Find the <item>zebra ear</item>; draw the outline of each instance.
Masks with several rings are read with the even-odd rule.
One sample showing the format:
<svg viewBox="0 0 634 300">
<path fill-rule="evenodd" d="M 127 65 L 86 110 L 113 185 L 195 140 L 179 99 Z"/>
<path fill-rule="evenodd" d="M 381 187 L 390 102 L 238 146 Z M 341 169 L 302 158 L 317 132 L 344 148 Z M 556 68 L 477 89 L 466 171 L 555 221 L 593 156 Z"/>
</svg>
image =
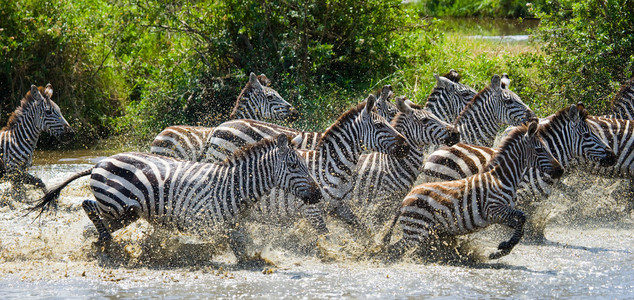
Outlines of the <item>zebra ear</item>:
<svg viewBox="0 0 634 300">
<path fill-rule="evenodd" d="M 501 79 L 501 87 L 505 89 L 509 89 L 511 81 L 507 73 L 503 73 Z"/>
<path fill-rule="evenodd" d="M 407 114 L 411 114 L 413 111 L 408 102 L 411 102 L 404 97 L 400 96 L 398 97 L 396 97 L 395 102 L 396 100 L 396 105 L 399 110 L 400 111 Z"/>
<path fill-rule="evenodd" d="M 258 79 L 258 77 L 254 74 L 256 73 L 251 72 L 249 78 L 249 84 L 255 88 L 263 89 L 262 85 Z"/>
<path fill-rule="evenodd" d="M 535 135 L 537 131 L 538 126 L 538 122 L 534 120 L 530 121 L 530 122 L 528 126 L 527 135 L 527 136 L 531 137 L 535 136 Z"/>
<path fill-rule="evenodd" d="M 393 90 L 391 85 L 384 85 L 381 92 L 381 96 L 379 99 L 383 101 L 389 101 L 389 99 L 393 94 Z"/>
<path fill-rule="evenodd" d="M 436 81 L 436 85 L 439 86 L 444 86 L 444 82 L 443 82 L 438 74 L 434 73 L 433 76 L 435 77 Z"/>
<path fill-rule="evenodd" d="M 287 134 L 282 134 L 278 135 L 276 139 L 277 139 L 277 146 L 280 148 L 288 148 L 289 138 L 285 135 Z"/>
<path fill-rule="evenodd" d="M 569 113 L 569 119 L 574 122 L 578 122 L 580 118 L 580 112 L 577 107 L 578 106 L 573 104 L 570 106 Z"/>
<path fill-rule="evenodd" d="M 261 74 L 257 76 L 259 82 L 264 86 L 265 86 L 269 87 L 271 83 L 270 78 L 269 80 L 265 74 Z"/>
<path fill-rule="evenodd" d="M 52 97 L 53 93 L 53 89 L 51 84 L 49 82 L 46 86 L 46 88 L 44 92 L 45 96 L 50 99 Z"/>
<path fill-rule="evenodd" d="M 39 101 L 43 100 L 43 98 L 39 91 L 37 86 L 33 85 L 32 84 L 30 90 L 31 96 L 35 101 Z"/>
<path fill-rule="evenodd" d="M 501 80 L 499 76 L 497 74 L 493 76 L 491 80 L 491 88 L 496 91 L 500 91 L 502 88 L 501 84 Z"/>
<path fill-rule="evenodd" d="M 373 109 L 377 99 L 376 100 L 376 96 L 372 94 L 370 94 L 367 98 L 365 102 L 366 102 L 365 110 L 367 113 L 371 113 L 372 109 Z"/>
<path fill-rule="evenodd" d="M 295 148 L 297 149 L 297 148 L 301 147 L 302 141 L 303 143 L 303 138 L 301 134 L 296 135 L 291 141 L 291 145 Z"/>
</svg>

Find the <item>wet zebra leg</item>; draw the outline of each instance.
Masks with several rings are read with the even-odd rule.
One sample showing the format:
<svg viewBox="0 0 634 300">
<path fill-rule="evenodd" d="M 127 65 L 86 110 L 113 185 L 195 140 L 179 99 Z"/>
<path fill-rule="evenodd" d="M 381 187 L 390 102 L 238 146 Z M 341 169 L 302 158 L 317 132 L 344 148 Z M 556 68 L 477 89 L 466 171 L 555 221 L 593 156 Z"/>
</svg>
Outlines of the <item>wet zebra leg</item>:
<svg viewBox="0 0 634 300">
<path fill-rule="evenodd" d="M 141 208 L 137 206 L 126 206 L 124 212 L 117 219 L 105 220 L 104 221 L 107 225 L 110 232 L 114 232 L 127 226 L 134 222 L 140 218 L 140 214 Z"/>
<path fill-rule="evenodd" d="M 359 220 L 357 216 L 353 213 L 351 209 L 348 205 L 343 203 L 339 203 L 335 208 L 333 212 L 338 217 L 347 224 L 353 227 L 357 232 L 365 234 L 370 234 L 369 229 L 364 223 Z"/>
<path fill-rule="evenodd" d="M 229 232 L 229 244 L 236 258 L 237 258 L 238 264 L 246 263 L 250 261 L 250 258 L 247 253 L 247 247 L 251 242 L 251 240 L 243 226 L 239 226 L 234 228 Z"/>
<path fill-rule="evenodd" d="M 488 257 L 491 259 L 496 259 L 506 255 L 510 253 L 514 246 L 518 244 L 523 235 L 523 230 L 526 219 L 525 215 L 522 211 L 516 210 L 512 210 L 509 215 L 506 219 L 504 224 L 516 230 L 510 239 L 499 244 L 498 249 L 500 251 L 493 253 Z"/>
<path fill-rule="evenodd" d="M 83 200 L 82 207 L 88 216 L 95 226 L 99 234 L 98 243 L 105 243 L 111 241 L 112 237 L 106 226 L 101 218 L 98 213 L 97 206 L 97 202 L 93 200 Z"/>
</svg>

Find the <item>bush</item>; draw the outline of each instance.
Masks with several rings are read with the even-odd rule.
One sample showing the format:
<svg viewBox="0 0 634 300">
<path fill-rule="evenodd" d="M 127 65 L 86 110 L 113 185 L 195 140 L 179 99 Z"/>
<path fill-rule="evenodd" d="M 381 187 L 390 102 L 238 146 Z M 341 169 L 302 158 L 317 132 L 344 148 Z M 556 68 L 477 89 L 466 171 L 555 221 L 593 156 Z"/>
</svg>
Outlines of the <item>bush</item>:
<svg viewBox="0 0 634 300">
<path fill-rule="evenodd" d="M 594 1 L 590 0 L 578 1 L 557 1 L 550 7 L 551 13 L 539 13 L 542 22 L 535 34 L 542 43 L 542 48 L 548 57 L 542 74 L 549 82 L 549 88 L 555 96 L 568 103 L 583 101 L 592 113 L 601 114 L 608 112 L 611 98 L 624 81 L 632 77 L 634 70 L 634 11 L 630 1 L 626 0 Z"/>
</svg>

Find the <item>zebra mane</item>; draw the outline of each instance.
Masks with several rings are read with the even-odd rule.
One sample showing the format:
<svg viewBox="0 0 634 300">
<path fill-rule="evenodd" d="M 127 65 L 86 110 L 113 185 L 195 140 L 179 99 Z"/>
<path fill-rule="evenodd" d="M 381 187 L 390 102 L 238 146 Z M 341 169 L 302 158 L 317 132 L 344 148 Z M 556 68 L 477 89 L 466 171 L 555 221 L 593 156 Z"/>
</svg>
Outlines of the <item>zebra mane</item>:
<svg viewBox="0 0 634 300">
<path fill-rule="evenodd" d="M 553 115 L 550 116 L 546 118 L 550 120 L 551 121 L 541 126 L 546 128 L 551 126 L 551 123 L 556 122 L 563 119 L 569 119 L 569 112 L 570 106 L 566 106 L 553 114 Z M 577 104 L 577 109 L 581 120 L 585 121 L 589 113 L 582 104 Z"/>
<path fill-rule="evenodd" d="M 503 139 L 497 149 L 497 153 L 493 156 L 488 165 L 484 168 L 484 172 L 489 171 L 495 166 L 499 165 L 500 161 L 502 158 L 500 154 L 506 153 L 511 146 L 519 139 L 523 138 L 523 135 L 527 133 L 530 122 L 529 122 L 517 127 L 510 132 L 508 136 Z M 543 126 L 539 126 L 537 135 L 545 128 Z"/>
<path fill-rule="evenodd" d="M 631 90 L 634 91 L 634 77 L 633 77 L 628 80 L 621 86 L 619 90 L 613 98 L 611 102 L 611 107 L 613 107 L 617 104 L 622 102 L 626 99 L 622 96 L 627 90 Z"/>
<path fill-rule="evenodd" d="M 231 118 L 235 118 L 234 117 L 238 110 L 240 106 L 241 101 L 243 97 L 246 92 L 247 91 L 252 88 L 252 85 L 250 81 L 248 81 L 244 88 L 243 88 L 238 96 L 233 109 L 230 115 Z M 263 74 L 257 76 L 258 81 L 259 81 L 262 86 L 269 87 L 271 83 L 271 81 Z"/>
<path fill-rule="evenodd" d="M 458 120 L 460 120 L 472 107 L 477 102 L 478 102 L 482 95 L 488 92 L 492 89 L 489 85 L 477 93 L 465 106 L 458 116 L 454 121 L 454 124 L 457 124 Z"/>
<path fill-rule="evenodd" d="M 0 130 L 5 130 L 9 129 L 18 124 L 18 119 L 22 116 L 24 111 L 31 103 L 35 102 L 33 96 L 29 90 L 25 96 L 21 99 L 20 104 L 11 115 L 10 115 L 6 126 Z M 39 85 L 38 89 L 44 98 L 45 88 Z"/>
<path fill-rule="evenodd" d="M 221 164 L 227 166 L 235 166 L 237 162 L 243 161 L 247 157 L 260 152 L 266 152 L 267 150 L 276 146 L 276 138 L 266 138 L 256 143 L 247 145 L 241 148 L 225 159 Z M 291 144 L 290 139 L 287 135 L 287 137 L 289 140 L 289 145 Z"/>
<path fill-rule="evenodd" d="M 323 145 L 324 137 L 329 135 L 331 131 L 340 126 L 340 124 L 351 119 L 355 117 L 364 109 L 366 105 L 366 101 L 360 103 L 355 107 L 345 112 L 341 115 L 338 118 L 334 123 L 325 130 L 315 148 L 319 148 Z M 376 105 L 373 109 L 373 111 L 376 111 Z"/>
</svg>

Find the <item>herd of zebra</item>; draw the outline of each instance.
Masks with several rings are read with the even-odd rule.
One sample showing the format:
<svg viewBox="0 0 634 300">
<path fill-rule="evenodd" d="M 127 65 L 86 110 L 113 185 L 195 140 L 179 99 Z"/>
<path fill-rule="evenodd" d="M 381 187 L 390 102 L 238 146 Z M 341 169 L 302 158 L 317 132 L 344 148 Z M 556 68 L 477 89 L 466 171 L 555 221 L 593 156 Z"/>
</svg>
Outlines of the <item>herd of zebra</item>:
<svg viewBox="0 0 634 300">
<path fill-rule="evenodd" d="M 204 236 L 226 235 L 238 262 L 249 261 L 247 250 L 250 238 L 243 224 L 247 221 L 287 225 L 300 218 L 305 218 L 318 234 L 329 234 L 327 216 L 341 220 L 356 234 L 371 236 L 378 233 L 384 250 L 396 256 L 440 238 L 471 233 L 493 224 L 503 224 L 515 230 L 510 239 L 499 244 L 491 259 L 507 255 L 523 236 L 525 223 L 530 224 L 530 215 L 517 208 L 546 199 L 565 171 L 572 169 L 613 177 L 634 179 L 634 79 L 627 81 L 614 98 L 612 115 L 592 117 L 581 103 L 568 106 L 540 120 L 510 88 L 510 79 L 506 74 L 493 76 L 489 85 L 478 92 L 460 82 L 460 74 L 452 70 L 443 76 L 434 75 L 436 83 L 423 108 L 402 96 L 395 97 L 392 87 L 388 85 L 344 113 L 323 132 L 309 132 L 270 123 L 298 119 L 299 113 L 273 89 L 268 78 L 251 73 L 247 84 L 239 95 L 230 120 L 212 128 L 180 125 L 167 127 L 152 141 L 150 153 L 131 152 L 114 155 L 48 189 L 42 181 L 27 172 L 39 134 L 44 130 L 63 140 L 71 138 L 73 131 L 52 99 L 52 86 L 32 87 L 0 133 L 0 176 L 10 181 L 14 190 L 29 184 L 41 188 L 45 194 L 29 211 L 43 210 L 55 203 L 63 187 L 81 177 L 90 176 L 89 185 L 95 199 L 84 200 L 82 207 L 98 231 L 98 245 L 112 241 L 112 233 L 141 218 L 154 225 Z M 402 239 L 391 243 L 393 228 L 397 223 L 402 227 Z M 510 125 L 497 148 L 491 148 L 503 125 Z M 536 237 L 543 237 L 543 232 L 533 232 Z"/>
</svg>

